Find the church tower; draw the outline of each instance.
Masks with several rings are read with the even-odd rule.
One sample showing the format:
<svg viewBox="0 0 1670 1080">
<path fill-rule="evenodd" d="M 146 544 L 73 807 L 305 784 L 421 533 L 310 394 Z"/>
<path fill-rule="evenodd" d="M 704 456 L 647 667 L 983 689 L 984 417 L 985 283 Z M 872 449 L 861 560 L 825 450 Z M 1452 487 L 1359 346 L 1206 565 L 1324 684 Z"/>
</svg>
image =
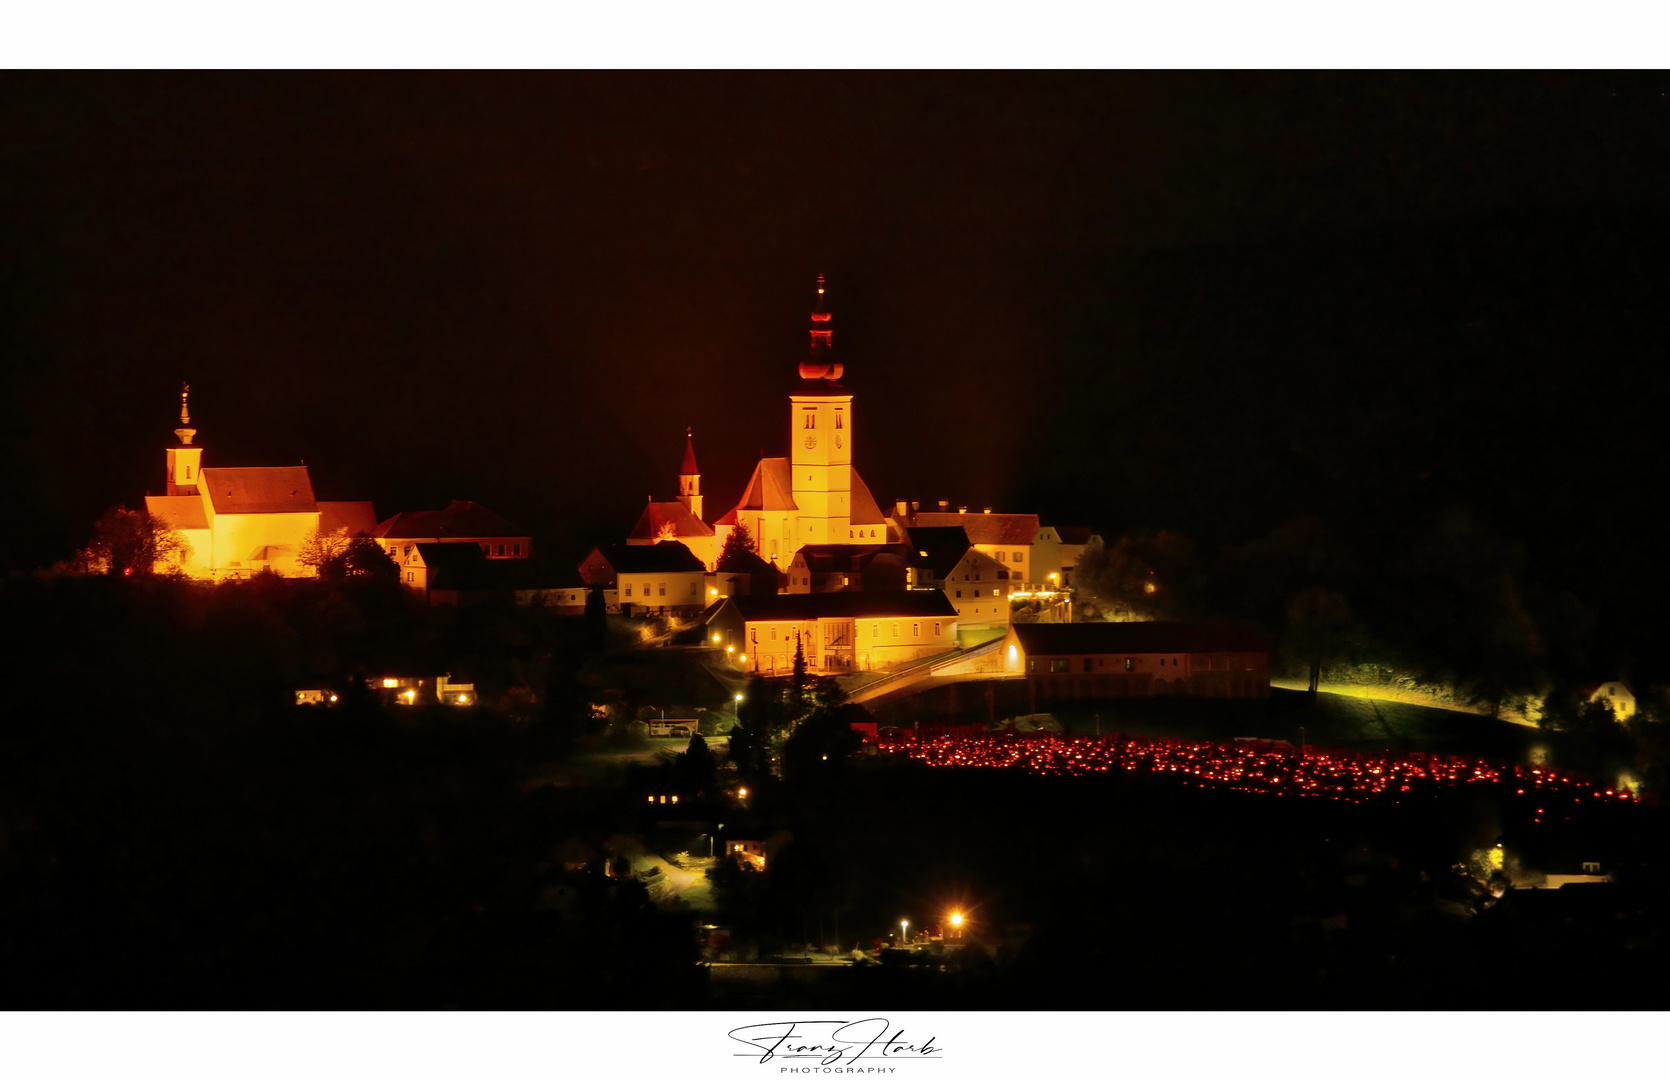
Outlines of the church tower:
<svg viewBox="0 0 1670 1080">
<path fill-rule="evenodd" d="M 693 449 L 693 430 L 687 427 L 687 440 L 679 476 L 679 490 L 678 501 L 684 504 L 698 521 L 702 521 L 702 510 L 703 500 L 700 490 L 700 472 Z"/>
<path fill-rule="evenodd" d="M 791 395 L 791 494 L 799 515 L 789 552 L 807 544 L 847 543 L 851 529 L 852 451 L 852 396 L 840 383 L 844 366 L 833 358 L 831 312 L 825 310 L 825 278 L 820 274 L 817 279 L 815 308 L 811 314 L 809 358 L 799 364 L 799 385 Z"/>
<path fill-rule="evenodd" d="M 184 384 L 181 391 L 180 427 L 174 430 L 180 445 L 166 449 L 167 484 L 165 493 L 170 496 L 199 494 L 198 486 L 202 447 L 190 445 L 197 431 L 190 426 L 190 418 L 188 408 L 189 384 Z"/>
</svg>

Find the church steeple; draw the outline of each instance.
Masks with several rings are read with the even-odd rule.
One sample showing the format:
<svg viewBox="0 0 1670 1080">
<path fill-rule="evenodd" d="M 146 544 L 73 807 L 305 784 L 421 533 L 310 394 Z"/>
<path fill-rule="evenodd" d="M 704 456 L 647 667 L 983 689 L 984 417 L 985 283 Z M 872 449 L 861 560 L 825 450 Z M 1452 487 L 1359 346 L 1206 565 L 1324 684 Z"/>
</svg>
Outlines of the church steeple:
<svg viewBox="0 0 1670 1080">
<path fill-rule="evenodd" d="M 693 429 L 687 426 L 687 440 L 679 475 L 679 501 L 685 504 L 697 520 L 702 520 L 702 497 L 700 493 L 700 473 L 693 447 Z"/>
<path fill-rule="evenodd" d="M 843 372 L 843 366 L 833 358 L 832 345 L 832 313 L 824 309 L 826 286 L 824 275 L 817 276 L 815 308 L 811 313 L 810 348 L 809 358 L 798 366 L 802 380 L 825 380 L 837 383 Z"/>
<path fill-rule="evenodd" d="M 167 480 L 166 495 L 197 495 L 202 447 L 191 445 L 197 429 L 191 427 L 188 403 L 190 384 L 183 384 L 180 399 L 180 426 L 173 431 L 179 441 L 179 446 L 168 448 L 166 452 Z"/>
</svg>

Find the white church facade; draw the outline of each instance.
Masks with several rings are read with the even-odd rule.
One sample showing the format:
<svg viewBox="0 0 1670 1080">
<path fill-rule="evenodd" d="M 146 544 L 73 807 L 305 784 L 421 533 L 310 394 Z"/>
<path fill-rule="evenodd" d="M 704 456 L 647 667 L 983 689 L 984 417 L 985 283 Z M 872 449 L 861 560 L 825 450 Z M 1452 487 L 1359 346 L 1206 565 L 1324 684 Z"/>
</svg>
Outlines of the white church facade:
<svg viewBox="0 0 1670 1080">
<path fill-rule="evenodd" d="M 180 569 L 190 577 L 214 580 L 234 579 L 268 571 L 289 577 L 314 576 L 315 570 L 298 561 L 303 547 L 315 534 L 352 536 L 371 533 L 378 527 L 370 501 L 321 501 L 316 498 L 306 466 L 235 468 L 203 468 L 203 447 L 193 442 L 197 430 L 190 426 L 187 386 L 181 393 L 180 427 L 174 430 L 179 443 L 165 450 L 167 476 L 164 494 L 145 497 L 149 515 L 181 533 L 188 547 L 180 558 Z"/>
</svg>

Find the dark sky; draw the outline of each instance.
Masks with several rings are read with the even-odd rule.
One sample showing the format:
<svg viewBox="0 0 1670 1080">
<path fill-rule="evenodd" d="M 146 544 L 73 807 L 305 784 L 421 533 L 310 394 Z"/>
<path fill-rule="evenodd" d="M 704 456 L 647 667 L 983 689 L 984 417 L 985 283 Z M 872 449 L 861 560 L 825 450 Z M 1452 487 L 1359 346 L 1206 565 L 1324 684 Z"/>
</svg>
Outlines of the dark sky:
<svg viewBox="0 0 1670 1080">
<path fill-rule="evenodd" d="M 558 552 L 619 536 L 647 497 L 672 498 L 684 427 L 694 425 L 711 517 L 730 505 L 758 454 L 786 453 L 785 389 L 803 351 L 813 275 L 829 275 L 838 351 L 857 397 L 857 464 L 878 498 L 950 499 L 1118 531 L 1172 524 L 1213 542 L 1237 542 L 1297 513 L 1424 500 L 1469 502 L 1506 533 L 1527 538 L 1576 507 L 1628 515 L 1662 478 L 1655 418 L 1662 411 L 1668 79 L 1612 74 L 554 74 L 484 75 L 5 75 L 0 82 L 0 343 L 6 358 L 6 566 L 27 567 L 67 555 L 103 508 L 159 490 L 178 382 L 189 379 L 206 465 L 308 463 L 321 498 L 372 498 L 380 516 L 472 497 L 529 526 Z"/>
</svg>

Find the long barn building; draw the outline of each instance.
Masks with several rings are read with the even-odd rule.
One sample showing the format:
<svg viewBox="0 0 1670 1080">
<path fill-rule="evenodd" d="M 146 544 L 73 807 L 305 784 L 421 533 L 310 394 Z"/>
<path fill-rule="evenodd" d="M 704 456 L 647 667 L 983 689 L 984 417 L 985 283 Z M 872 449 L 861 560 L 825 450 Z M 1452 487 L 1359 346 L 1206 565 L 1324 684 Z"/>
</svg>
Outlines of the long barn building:
<svg viewBox="0 0 1670 1080">
<path fill-rule="evenodd" d="M 1223 624 L 1169 622 L 1012 624 L 1002 649 L 1004 671 L 1025 674 L 1033 706 L 1054 700 L 1093 699 L 1176 695 L 1245 698 L 1269 696 L 1269 643 L 1257 629 Z"/>
</svg>

